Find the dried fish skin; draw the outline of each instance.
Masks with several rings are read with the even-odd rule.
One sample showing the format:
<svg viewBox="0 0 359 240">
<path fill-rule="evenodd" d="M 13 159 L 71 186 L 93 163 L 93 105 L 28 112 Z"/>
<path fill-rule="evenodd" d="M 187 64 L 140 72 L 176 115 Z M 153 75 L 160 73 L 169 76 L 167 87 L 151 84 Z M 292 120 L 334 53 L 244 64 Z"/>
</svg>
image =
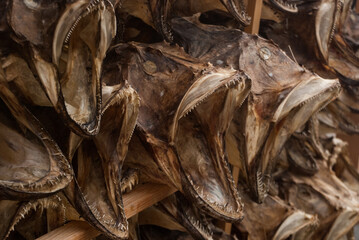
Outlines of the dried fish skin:
<svg viewBox="0 0 359 240">
<path fill-rule="evenodd" d="M 59 71 L 59 80 L 61 87 L 61 91 L 64 102 L 60 105 L 65 108 L 60 110 L 66 112 L 70 118 L 70 126 L 79 133 L 87 135 L 93 135 L 97 133 L 99 129 L 101 108 L 101 74 L 102 62 L 105 57 L 108 48 L 116 32 L 116 21 L 113 6 L 109 1 L 101 1 L 95 3 L 84 1 L 79 1 L 68 7 L 59 20 L 55 30 L 53 44 L 53 61 Z M 64 51 L 64 47 L 68 42 L 68 49 Z M 86 70 L 90 67 L 90 71 Z"/>
<path fill-rule="evenodd" d="M 1 128 L 1 136 L 3 142 L 1 151 L 2 171 L 0 183 L 1 185 L 1 199 L 20 199 L 18 200 L 43 197 L 59 191 L 67 186 L 72 179 L 73 175 L 72 168 L 58 146 L 41 124 L 31 113 L 26 107 L 22 105 L 12 92 L 8 88 L 4 75 L 0 75 L 0 98 L 2 99 Z"/>
<path fill-rule="evenodd" d="M 211 226 L 207 219 L 205 215 L 201 214 L 180 192 L 176 192 L 176 193 L 170 196 L 158 203 L 151 212 L 154 212 L 159 215 L 156 219 L 161 218 L 165 219 L 169 222 L 167 226 L 168 227 L 176 228 L 182 231 L 186 231 L 195 239 L 203 240 L 207 240 L 213 239 L 213 233 L 211 229 Z M 166 227 L 160 220 L 157 225 L 157 223 L 155 219 L 145 219 L 146 215 L 143 216 L 142 213 L 139 217 L 140 224 L 150 223 L 150 224 L 159 226 Z"/>
<path fill-rule="evenodd" d="M 137 124 L 142 140 L 148 147 L 155 160 L 174 186 L 207 212 L 218 218 L 232 220 L 237 220 L 241 218 L 241 207 L 240 200 L 235 188 L 222 145 L 224 133 L 233 112 L 233 105 L 238 106 L 236 100 L 247 95 L 250 84 L 248 78 L 243 74 L 232 69 L 213 68 L 209 65 L 198 63 L 196 59 L 191 58 L 183 52 L 180 48 L 161 43 L 152 45 L 132 43 L 117 46 L 115 50 L 118 54 L 108 58 L 115 63 L 112 72 L 107 74 L 114 76 L 121 65 L 122 79 L 126 79 L 129 83 L 138 93 L 141 99 L 141 105 Z M 215 101 L 218 97 L 218 102 L 208 114 L 218 114 L 212 117 L 214 126 L 210 126 L 212 132 L 216 132 L 217 139 L 204 133 L 208 118 L 200 113 L 200 106 L 205 103 Z M 210 184 L 203 181 L 200 176 L 207 178 L 209 174 L 205 174 L 204 169 L 211 171 Z M 207 146 L 214 146 L 213 153 Z M 162 101 L 152 101 L 158 98 Z M 224 198 L 218 198 L 219 193 Z M 191 141 L 193 146 L 188 146 Z M 192 150 L 195 145 L 196 151 Z"/>
<path fill-rule="evenodd" d="M 103 120 L 100 131 L 94 138 L 94 142 L 97 148 L 102 161 L 102 166 L 106 183 L 108 197 L 117 215 L 119 215 L 121 209 L 118 208 L 118 203 L 123 201 L 120 194 L 121 190 L 121 185 L 119 181 L 121 178 L 121 170 L 128 151 L 128 145 L 131 139 L 135 126 L 138 114 L 140 102 L 139 96 L 137 94 L 130 86 L 126 85 L 116 92 L 112 94 L 104 105 L 103 110 Z"/>
<path fill-rule="evenodd" d="M 73 131 L 82 136 L 94 135 L 98 133 L 101 115 L 101 74 L 102 62 L 116 31 L 116 21 L 113 7 L 111 2 L 107 1 L 89 1 L 81 0 L 68 5 L 60 17 L 56 24 L 54 33 L 52 39 L 52 64 L 47 58 L 48 53 L 37 47 L 30 47 L 31 56 L 31 60 L 35 66 L 39 80 L 45 92 L 55 109 Z"/>
<path fill-rule="evenodd" d="M 277 196 L 268 196 L 261 205 L 252 201 L 248 195 L 242 193 L 244 203 L 246 207 L 245 210 L 245 216 L 244 221 L 235 225 L 240 231 L 239 232 L 248 234 L 248 238 L 253 240 L 268 239 L 287 239 L 290 235 L 294 236 L 298 234 L 304 234 L 308 228 L 313 228 L 313 231 L 317 224 L 317 218 L 313 215 L 308 214 L 289 205 Z"/>
<path fill-rule="evenodd" d="M 312 22 L 313 29 L 304 29 L 304 23 L 302 28 L 294 23 L 299 20 L 298 18 L 293 18 L 289 24 L 291 29 L 301 36 L 301 38 L 305 41 L 308 48 L 316 53 L 318 59 L 336 71 L 341 80 L 345 82 L 355 82 L 359 79 L 358 70 L 359 62 L 358 58 L 347 43 L 342 36 L 342 31 L 344 23 L 349 13 L 349 7 L 352 1 L 329 1 L 319 1 L 317 7 L 318 10 L 314 13 L 312 17 L 307 17 L 308 20 Z M 301 19 L 306 18 L 304 14 Z"/>
<path fill-rule="evenodd" d="M 127 84 L 121 84 L 113 86 L 103 86 L 102 97 L 104 101 L 102 109 L 102 115 L 103 119 L 100 131 L 91 141 L 72 134 L 69 140 L 69 155 L 73 163 L 76 167 L 76 179 L 65 190 L 66 195 L 69 199 L 71 203 L 82 216 L 92 225 L 108 237 L 112 239 L 124 239 L 128 238 L 128 223 L 124 211 L 121 188 L 121 171 L 136 122 L 139 106 L 139 98 L 136 92 Z"/>
<path fill-rule="evenodd" d="M 3 220 L 1 227 L 0 238 L 3 239 L 13 238 L 10 234 L 14 231 L 25 239 L 34 239 L 50 230 L 52 226 L 58 227 L 64 224 L 69 217 L 72 217 L 70 209 L 67 209 L 68 203 L 66 199 L 62 193 L 57 193 L 47 197 L 25 201 L 3 200 L 0 201 L 0 217 L 1 215 Z M 56 216 L 52 215 L 49 211 L 56 211 Z M 22 224 L 25 220 L 27 224 Z"/>
<path fill-rule="evenodd" d="M 358 26 L 359 18 L 359 14 L 355 13 L 353 10 L 349 10 L 348 16 L 343 25 L 342 33 L 345 40 L 351 48 L 356 56 L 359 57 L 359 51 L 358 53 L 359 43 L 359 30 Z"/>
<path fill-rule="evenodd" d="M 167 185 L 171 180 L 161 169 L 154 158 L 148 146 L 141 137 L 142 133 L 138 130 L 135 130 L 133 135 L 129 144 L 128 154 L 126 156 L 124 164 L 124 168 L 138 169 L 139 173 L 139 183 L 156 183 L 163 184 Z"/>
<path fill-rule="evenodd" d="M 87 222 L 111 239 L 128 239 L 128 224 L 124 212 L 122 197 L 118 200 L 119 214 L 117 215 L 111 204 L 107 190 L 104 172 L 103 173 L 101 159 L 97 152 L 96 147 L 91 141 L 86 140 L 82 142 L 77 151 L 72 162 L 78 166 L 78 170 L 75 172 L 76 178 L 70 183 L 68 187 L 64 189 L 64 193 L 69 200 L 71 204 Z"/>
<path fill-rule="evenodd" d="M 281 179 L 285 182 L 291 182 L 289 187 L 285 183 L 283 191 L 285 194 L 285 200 L 297 207 L 299 209 L 311 214 L 317 214 L 319 221 L 319 227 L 312 238 L 322 238 L 337 239 L 336 237 L 332 238 L 335 234 L 344 235 L 358 222 L 358 208 L 359 204 L 358 199 L 358 193 L 351 190 L 330 170 L 330 167 L 326 161 L 321 160 L 317 162 L 319 170 L 315 175 L 310 177 L 306 176 L 292 175 L 287 174 L 287 175 Z M 339 229 L 339 222 L 344 223 L 347 227 Z M 327 229 L 331 229 L 328 233 Z"/>
<path fill-rule="evenodd" d="M 235 114 L 234 119 L 231 124 L 227 139 L 232 140 L 227 146 L 235 146 L 239 149 L 235 161 L 240 165 L 242 180 L 252 190 L 254 198 L 260 202 L 265 198 L 271 173 L 275 160 L 286 141 L 294 131 L 302 126 L 311 116 L 337 97 L 340 91 L 340 85 L 337 79 L 323 79 L 303 68 L 293 61 L 277 46 L 271 42 L 254 35 L 250 35 L 240 31 L 200 23 L 196 17 L 189 18 L 173 19 L 172 24 L 174 32 L 180 36 L 182 44 L 189 54 L 204 61 L 220 66 L 228 66 L 244 71 L 252 81 L 250 93 L 243 105 Z"/>
<path fill-rule="evenodd" d="M 62 11 L 62 0 L 50 1 L 42 1 L 20 0 L 13 0 L 9 2 L 7 11 L 7 15 L 8 23 L 11 27 L 11 28 L 22 41 L 27 41 L 34 45 L 44 49 L 47 51 L 51 51 L 51 45 L 53 33 L 53 27 L 56 23 L 59 18 Z"/>
<path fill-rule="evenodd" d="M 227 12 L 237 21 L 244 26 L 248 26 L 251 22 L 251 18 L 247 13 L 245 4 L 243 0 L 201 0 L 197 1 L 181 0 L 138 0 L 134 1 L 124 1 L 122 6 L 121 11 L 141 19 L 142 21 L 156 29 L 163 37 L 166 42 L 174 42 L 174 37 L 172 33 L 171 26 L 169 22 L 171 18 L 176 17 L 190 16 L 197 13 L 201 13 L 216 10 Z"/>
<path fill-rule="evenodd" d="M 15 92 L 19 92 L 22 96 L 28 103 L 32 105 L 43 106 L 52 106 L 51 103 L 47 97 L 40 84 L 35 77 L 29 66 L 25 60 L 16 54 L 10 54 L 6 56 L 3 56 L 0 63 L 2 68 L 3 68 L 6 80 L 11 87 L 12 85 L 11 90 Z"/>
<path fill-rule="evenodd" d="M 314 156 L 314 153 L 308 142 L 303 142 L 303 140 L 292 136 L 288 141 L 286 144 L 286 148 L 288 153 L 288 162 L 290 163 L 290 167 L 292 171 L 298 174 L 314 175 L 318 170 Z"/>
</svg>

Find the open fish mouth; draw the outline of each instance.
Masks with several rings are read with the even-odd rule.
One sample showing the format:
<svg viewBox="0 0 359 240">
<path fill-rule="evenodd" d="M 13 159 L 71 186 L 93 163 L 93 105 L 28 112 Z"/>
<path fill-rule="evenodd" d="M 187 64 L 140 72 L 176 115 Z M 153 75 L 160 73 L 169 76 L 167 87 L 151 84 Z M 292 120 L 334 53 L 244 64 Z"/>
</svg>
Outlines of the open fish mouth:
<svg viewBox="0 0 359 240">
<path fill-rule="evenodd" d="M 179 224 L 185 228 L 195 239 L 208 240 L 213 239 L 213 233 L 210 227 L 210 225 L 205 216 L 200 212 L 179 192 L 178 192 L 159 202 L 155 208 L 164 215 L 167 215 L 173 221 Z"/>
<path fill-rule="evenodd" d="M 102 62 L 105 57 L 108 48 L 116 32 L 116 21 L 113 7 L 110 1 L 104 0 L 97 0 L 93 1 L 81 0 L 73 3 L 68 6 L 60 18 L 56 26 L 53 39 L 52 52 L 52 60 L 57 70 L 43 66 L 42 61 L 37 61 L 37 69 L 46 92 L 58 112 L 62 115 L 66 122 L 74 131 L 80 135 L 95 135 L 99 129 L 101 114 L 101 76 Z M 52 69 L 52 71 L 44 69 Z"/>
<path fill-rule="evenodd" d="M 101 124 L 101 130 L 91 141 L 82 139 L 73 135 L 69 143 L 69 155 L 74 155 L 78 145 L 77 156 L 72 162 L 73 166 L 75 170 L 76 178 L 65 191 L 67 196 L 71 202 L 84 218 L 106 235 L 112 238 L 117 238 L 124 239 L 128 237 L 128 225 L 124 210 L 122 199 L 121 184 L 121 174 L 122 166 L 128 150 L 128 146 L 134 129 L 138 112 L 139 102 L 138 96 L 134 90 L 127 85 L 119 85 L 113 86 L 104 86 L 102 92 L 104 103 L 102 110 L 102 114 L 103 120 Z"/>
<path fill-rule="evenodd" d="M 232 90 L 224 87 L 215 91 L 215 92 L 189 111 L 184 111 L 182 115 L 187 115 L 178 121 L 178 128 L 174 141 L 182 172 L 182 181 L 188 182 L 183 185 L 185 191 L 192 192 L 191 196 L 196 196 L 196 200 L 203 208 L 207 209 L 212 216 L 230 221 L 235 221 L 242 218 L 242 204 L 232 177 L 231 172 L 225 151 L 224 142 L 225 133 L 232 119 L 234 110 L 243 102 L 249 91 L 250 85 L 249 83 L 240 82 L 235 84 Z M 191 151 L 196 148 L 195 152 Z M 202 179 L 206 179 L 205 183 Z M 182 100 L 187 100 L 186 97 Z"/>
<path fill-rule="evenodd" d="M 269 0 L 273 5 L 274 6 L 278 9 L 285 12 L 290 13 L 298 13 L 298 9 L 297 4 L 295 1 L 287 0 Z"/>
<path fill-rule="evenodd" d="M 232 15 L 237 20 L 245 26 L 246 26 L 250 25 L 251 21 L 251 17 L 247 14 L 244 2 L 242 1 L 244 0 L 221 0 L 221 1 Z"/>
<path fill-rule="evenodd" d="M 66 187 L 72 179 L 73 173 L 71 168 L 66 158 L 56 143 L 38 120 L 15 96 L 9 89 L 2 75 L 0 75 L 0 103 L 1 107 L 0 134 L 1 147 L 0 156 L 0 176 L 0 190 L 1 188 L 0 198 L 7 199 L 25 199 L 43 197 L 56 192 Z"/>
<path fill-rule="evenodd" d="M 268 191 L 271 175 L 276 159 L 285 143 L 293 133 L 307 122 L 312 115 L 319 111 L 335 98 L 340 93 L 340 83 L 336 80 L 327 80 L 317 77 L 306 82 L 304 81 L 293 89 L 279 107 L 276 112 L 281 112 L 281 117 L 277 119 L 272 119 L 271 123 L 264 124 L 266 128 L 252 127 L 264 120 L 259 118 L 255 119 L 256 113 L 248 114 L 247 120 L 243 121 L 243 112 L 237 114 L 234 118 L 233 124 L 230 128 L 230 134 L 228 140 L 237 142 L 239 152 L 236 160 L 240 162 L 241 168 L 244 173 L 244 181 L 252 192 L 252 196 L 257 202 L 262 202 L 266 196 Z M 231 136 L 237 136 L 241 128 L 247 128 L 252 130 L 246 132 L 246 137 L 250 143 L 257 138 L 258 144 L 248 144 L 242 142 L 246 141 L 240 137 L 230 137 Z M 299 96 L 304 97 L 304 92 L 309 93 L 305 98 L 299 98 Z M 251 111 L 249 107 L 247 112 Z M 275 113 L 274 117 L 278 116 Z M 312 93 L 310 89 L 314 90 Z"/>
<path fill-rule="evenodd" d="M 321 109 L 338 95 L 340 91 L 340 85 L 337 79 L 331 80 L 321 78 L 306 70 L 290 59 L 284 52 L 271 42 L 254 35 L 250 35 L 237 30 L 227 29 L 200 23 L 196 17 L 190 18 L 179 18 L 172 21 L 173 30 L 182 39 L 181 43 L 190 55 L 219 66 L 229 66 L 242 71 L 250 78 L 252 82 L 249 96 L 240 109 L 235 112 L 226 138 L 232 142 L 226 145 L 238 149 L 234 162 L 238 162 L 241 170 L 240 174 L 242 181 L 252 190 L 253 196 L 259 202 L 263 201 L 266 195 L 268 183 L 275 160 L 283 146 L 292 133 L 308 120 L 310 116 Z M 196 41 L 198 37 L 205 40 Z"/>
<path fill-rule="evenodd" d="M 93 226 L 109 237 L 117 239 L 126 239 L 128 236 L 128 224 L 124 212 L 123 204 L 121 199 L 117 202 L 118 206 L 113 207 L 108 196 L 111 194 L 107 190 L 104 172 L 101 171 L 102 167 L 101 160 L 96 150 L 96 148 L 92 142 L 83 141 L 77 151 L 77 156 L 73 160 L 73 164 L 75 168 L 76 179 L 64 190 L 66 196 L 77 211 Z M 85 164 L 86 170 L 83 169 Z"/>
<path fill-rule="evenodd" d="M 143 140 L 149 147 L 156 162 L 174 185 L 196 204 L 207 212 L 218 218 L 229 220 L 239 220 L 242 216 L 241 211 L 242 207 L 226 158 L 223 143 L 223 137 L 231 119 L 233 111 L 243 100 L 247 96 L 250 85 L 249 80 L 244 74 L 231 69 L 215 68 L 209 65 L 203 64 L 185 54 L 180 48 L 163 44 L 151 45 L 130 43 L 118 46 L 115 50 L 117 54 L 114 59 L 109 58 L 115 66 L 114 72 L 118 72 L 118 66 L 121 66 L 123 77 L 138 93 L 141 99 L 141 105 L 137 125 Z M 205 107 L 209 107 L 210 112 L 205 112 Z"/>
</svg>

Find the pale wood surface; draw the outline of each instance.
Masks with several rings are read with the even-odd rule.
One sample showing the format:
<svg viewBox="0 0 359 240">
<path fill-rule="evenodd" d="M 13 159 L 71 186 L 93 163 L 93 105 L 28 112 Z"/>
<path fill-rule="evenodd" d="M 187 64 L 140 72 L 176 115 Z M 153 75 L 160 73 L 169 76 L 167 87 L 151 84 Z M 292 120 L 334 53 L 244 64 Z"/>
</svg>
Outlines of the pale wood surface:
<svg viewBox="0 0 359 240">
<path fill-rule="evenodd" d="M 162 200 L 170 195 L 176 191 L 176 189 L 162 184 L 146 184 L 144 185 L 137 186 L 134 190 L 127 194 L 123 195 L 123 201 L 125 208 L 125 212 L 127 219 L 133 216 L 139 212 L 151 206 L 155 203 Z"/>
<path fill-rule="evenodd" d="M 249 26 L 245 28 L 246 33 L 257 34 L 259 30 L 260 20 L 262 8 L 262 4 L 263 4 L 262 0 L 249 0 L 248 2 L 247 11 L 249 15 L 250 16 L 252 17 L 252 21 L 250 25 Z"/>
<path fill-rule="evenodd" d="M 176 189 L 162 184 L 146 184 L 137 186 L 133 191 L 123 195 L 123 202 L 125 207 L 125 211 L 127 218 L 129 218 L 167 197 L 176 191 Z M 44 235 L 37 239 L 38 240 L 87 240 L 97 236 L 101 233 L 95 229 L 85 221 L 73 221 Z"/>
<path fill-rule="evenodd" d="M 100 233 L 85 221 L 72 221 L 63 226 L 52 231 L 38 238 L 38 240 L 87 240 L 95 237 L 99 235 Z"/>
</svg>

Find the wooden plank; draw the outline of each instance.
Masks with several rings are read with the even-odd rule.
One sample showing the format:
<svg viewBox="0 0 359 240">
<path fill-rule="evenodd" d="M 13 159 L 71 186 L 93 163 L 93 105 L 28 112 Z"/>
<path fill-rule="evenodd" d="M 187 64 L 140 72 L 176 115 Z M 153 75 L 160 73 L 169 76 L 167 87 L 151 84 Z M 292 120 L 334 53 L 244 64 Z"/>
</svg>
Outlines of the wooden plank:
<svg viewBox="0 0 359 240">
<path fill-rule="evenodd" d="M 356 1 L 356 7 L 355 5 L 356 11 L 358 14 L 359 12 L 359 0 Z"/>
<path fill-rule="evenodd" d="M 162 200 L 177 191 L 175 188 L 166 185 L 160 184 L 143 184 L 145 185 L 140 185 L 133 189 L 133 191 L 123 195 L 123 201 L 125 208 L 125 213 L 128 219 L 141 211 Z M 36 240 L 85 240 L 93 238 L 101 234 L 88 223 L 84 221 L 72 221 L 67 224 L 52 231 L 44 235 Z"/>
<path fill-rule="evenodd" d="M 145 209 L 162 200 L 170 195 L 176 191 L 176 189 L 162 184 L 146 184 L 137 186 L 134 190 L 123 196 L 123 201 L 125 208 L 125 212 L 127 219 L 133 216 L 139 212 Z"/>
<path fill-rule="evenodd" d="M 99 235 L 100 233 L 85 221 L 73 221 L 68 223 L 63 226 L 56 229 L 38 238 L 38 240 L 51 240 L 49 239 L 58 240 L 68 240 L 72 239 L 81 240 L 87 240 L 95 237 Z"/>
<path fill-rule="evenodd" d="M 249 26 L 245 28 L 245 32 L 253 34 L 257 34 L 259 30 L 260 20 L 262 8 L 262 4 L 263 4 L 262 0 L 249 0 L 248 2 L 247 11 L 249 15 L 250 16 L 252 17 L 252 21 L 250 25 Z"/>
</svg>

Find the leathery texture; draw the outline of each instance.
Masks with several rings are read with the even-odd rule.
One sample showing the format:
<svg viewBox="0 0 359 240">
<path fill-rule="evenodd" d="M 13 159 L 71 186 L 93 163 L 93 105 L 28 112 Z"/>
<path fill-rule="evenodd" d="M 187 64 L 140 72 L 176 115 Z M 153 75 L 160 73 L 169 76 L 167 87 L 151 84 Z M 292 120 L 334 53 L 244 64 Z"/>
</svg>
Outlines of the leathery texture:
<svg viewBox="0 0 359 240">
<path fill-rule="evenodd" d="M 246 10 L 250 2 L 242 0 L 5 0 L 0 3 L 0 239 L 35 239 L 73 220 L 85 220 L 102 235 L 97 239 L 197 239 L 204 240 L 227 239 L 294 239 L 356 239 L 359 220 L 359 175 L 350 151 L 350 144 L 339 137 L 345 134 L 358 135 L 359 89 L 358 30 L 359 18 L 353 7 L 353 0 L 263 0 L 262 19 L 259 34 L 248 34 L 242 30 L 252 22 Z M 176 189 L 175 193 L 128 219 L 124 195 L 141 194 L 139 185 L 148 186 L 152 184 L 164 184 Z M 233 225 L 230 234 L 221 229 L 220 222 L 229 222 Z"/>
</svg>

